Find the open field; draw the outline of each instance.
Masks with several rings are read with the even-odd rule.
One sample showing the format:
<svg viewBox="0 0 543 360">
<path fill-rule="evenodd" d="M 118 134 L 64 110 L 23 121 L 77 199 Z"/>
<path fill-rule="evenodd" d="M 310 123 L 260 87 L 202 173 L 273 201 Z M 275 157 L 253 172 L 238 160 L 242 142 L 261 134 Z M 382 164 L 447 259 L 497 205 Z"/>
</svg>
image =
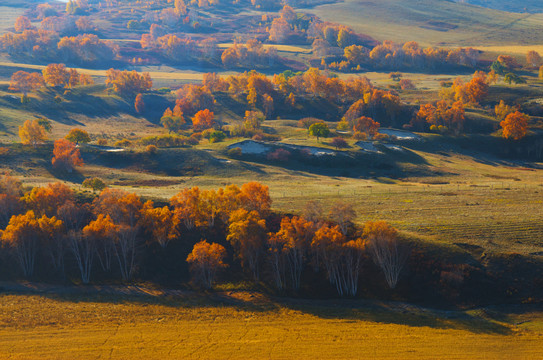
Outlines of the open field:
<svg viewBox="0 0 543 360">
<path fill-rule="evenodd" d="M 424 45 L 443 45 L 456 46 L 519 44 L 543 44 L 543 14 L 522 14 L 510 13 L 449 1 L 432 0 L 414 1 L 392 0 L 347 0 L 342 2 L 320 6 L 307 10 L 328 21 L 334 21 L 350 26 L 357 31 L 371 36 L 379 40 L 390 40 L 402 42 L 415 40 Z"/>
<path fill-rule="evenodd" d="M 389 359 L 474 359 L 484 355 L 484 359 L 540 359 L 543 355 L 543 313 L 525 310 L 514 313 L 502 313 L 493 309 L 480 309 L 468 311 L 437 311 L 396 303 L 380 303 L 286 300 L 275 302 L 255 293 L 231 291 L 213 294 L 209 298 L 187 295 L 164 298 L 92 295 L 21 295 L 5 294 L 0 296 L 0 356 L 15 359 L 68 359 L 79 358 L 142 359 L 174 358 L 193 359 L 213 358 L 258 359 L 353 359 L 358 358 Z"/>
</svg>

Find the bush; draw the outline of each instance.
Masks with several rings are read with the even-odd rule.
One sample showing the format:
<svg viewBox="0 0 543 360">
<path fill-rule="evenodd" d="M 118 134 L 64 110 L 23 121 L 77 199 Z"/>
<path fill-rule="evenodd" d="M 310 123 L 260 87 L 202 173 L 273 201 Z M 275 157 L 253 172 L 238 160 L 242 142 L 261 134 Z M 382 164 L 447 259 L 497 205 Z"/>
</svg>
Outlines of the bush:
<svg viewBox="0 0 543 360">
<path fill-rule="evenodd" d="M 144 146 L 150 145 L 154 145 L 158 147 L 172 147 L 185 146 L 189 144 L 188 138 L 186 137 L 175 134 L 163 134 L 165 135 L 151 136 L 145 137 L 139 140 L 140 144 Z"/>
<path fill-rule="evenodd" d="M 107 144 L 108 143 L 106 139 L 102 138 L 97 140 L 97 145 L 102 146 L 106 146 Z"/>
<path fill-rule="evenodd" d="M 9 149 L 4 147 L 0 147 L 0 156 L 4 156 L 8 154 L 9 153 Z"/>
<path fill-rule="evenodd" d="M 389 139 L 389 136 L 385 134 L 378 133 L 374 135 L 373 139 L 379 141 L 385 140 Z"/>
<path fill-rule="evenodd" d="M 157 147 L 154 145 L 147 145 L 145 149 L 145 152 L 148 154 L 153 155 L 157 153 Z"/>
<path fill-rule="evenodd" d="M 114 144 L 115 147 L 124 147 L 122 148 L 131 147 L 133 145 L 131 141 L 127 139 L 121 139 L 123 140 L 116 141 Z"/>
<path fill-rule="evenodd" d="M 226 137 L 225 133 L 219 130 L 214 130 L 208 129 L 212 131 L 210 131 L 206 130 L 204 136 L 205 137 L 210 141 L 210 143 L 220 142 L 224 140 Z"/>
<path fill-rule="evenodd" d="M 235 147 L 233 148 L 232 148 L 227 151 L 227 155 L 231 157 L 241 157 L 242 155 L 242 151 L 240 147 Z"/>
<path fill-rule="evenodd" d="M 350 127 L 348 122 L 346 120 L 342 120 L 337 124 L 336 129 L 336 130 L 343 131 L 348 131 Z"/>
<path fill-rule="evenodd" d="M 363 140 L 363 141 L 367 140 L 368 137 L 366 133 L 365 132 L 355 131 L 353 135 L 353 138 L 357 140 Z"/>
<path fill-rule="evenodd" d="M 280 148 L 272 152 L 267 155 L 267 159 L 269 160 L 276 161 L 285 162 L 289 160 L 291 153 L 287 150 Z"/>
<path fill-rule="evenodd" d="M 343 138 L 339 137 L 336 137 L 332 139 L 331 144 L 333 146 L 337 149 L 343 148 L 347 148 L 348 146 L 347 142 Z"/>
</svg>

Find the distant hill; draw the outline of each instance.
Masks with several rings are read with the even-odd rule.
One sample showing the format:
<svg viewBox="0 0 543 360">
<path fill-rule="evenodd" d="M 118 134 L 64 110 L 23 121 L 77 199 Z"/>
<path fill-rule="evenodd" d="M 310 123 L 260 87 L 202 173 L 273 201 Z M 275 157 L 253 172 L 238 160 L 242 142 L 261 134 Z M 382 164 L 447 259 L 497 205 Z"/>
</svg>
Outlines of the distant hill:
<svg viewBox="0 0 543 360">
<path fill-rule="evenodd" d="M 325 20 L 344 24 L 350 26 L 358 32 L 369 35 L 379 40 L 390 40 L 400 42 L 415 40 L 424 45 L 473 46 L 496 45 L 530 45 L 543 43 L 543 14 L 532 14 L 508 12 L 474 5 L 466 2 L 509 3 L 512 7 L 515 3 L 511 0 L 464 0 L 464 3 L 445 0 L 345 0 L 336 3 L 318 6 L 308 10 Z M 539 0 L 516 1 L 523 6 L 530 4 L 538 4 L 539 9 L 543 9 L 543 1 Z"/>
<path fill-rule="evenodd" d="M 522 12 L 535 13 L 539 13 L 543 12 L 543 1 L 539 0 L 523 0 L 519 1 L 507 0 L 455 0 L 459 2 L 467 3 L 483 7 L 506 11 L 524 13 Z"/>
</svg>

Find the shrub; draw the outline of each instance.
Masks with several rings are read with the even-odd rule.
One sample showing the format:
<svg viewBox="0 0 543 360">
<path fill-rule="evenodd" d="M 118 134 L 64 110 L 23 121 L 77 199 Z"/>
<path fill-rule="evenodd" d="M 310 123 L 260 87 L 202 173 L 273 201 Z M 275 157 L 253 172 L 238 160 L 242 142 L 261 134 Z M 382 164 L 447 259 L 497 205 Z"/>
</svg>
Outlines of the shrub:
<svg viewBox="0 0 543 360">
<path fill-rule="evenodd" d="M 347 142 L 343 138 L 339 137 L 336 137 L 332 139 L 331 144 L 333 146 L 337 149 L 343 148 L 347 148 L 348 146 Z"/>
<path fill-rule="evenodd" d="M 188 138 L 186 137 L 175 134 L 163 134 L 165 135 L 151 136 L 145 137 L 139 140 L 140 144 L 144 146 L 150 145 L 154 145 L 158 147 L 173 147 L 184 146 L 188 144 Z"/>
<path fill-rule="evenodd" d="M 232 148 L 227 151 L 227 155 L 231 157 L 241 157 L 242 155 L 242 151 L 240 147 L 235 147 L 233 148 Z"/>
<path fill-rule="evenodd" d="M 278 149 L 268 154 L 267 157 L 268 160 L 284 162 L 288 161 L 291 154 L 289 151 L 281 148 Z"/>
<path fill-rule="evenodd" d="M 337 124 L 336 129 L 337 130 L 341 131 L 345 131 L 349 130 L 350 127 L 348 122 L 346 120 L 342 120 Z"/>
<path fill-rule="evenodd" d="M 353 138 L 357 140 L 363 140 L 363 141 L 367 140 L 368 137 L 366 133 L 365 132 L 355 131 L 353 135 Z"/>
<path fill-rule="evenodd" d="M 374 135 L 373 139 L 379 141 L 385 140 L 389 139 L 389 136 L 385 134 L 378 133 Z"/>
<path fill-rule="evenodd" d="M 206 134 L 202 134 L 210 141 L 210 143 L 220 142 L 223 141 L 226 137 L 225 133 L 219 130 L 213 130 L 211 131 L 206 131 Z"/>
<path fill-rule="evenodd" d="M 157 153 L 157 147 L 154 145 L 147 145 L 145 149 L 145 152 L 148 154 L 153 155 Z"/>
<path fill-rule="evenodd" d="M 107 144 L 108 143 L 106 139 L 102 138 L 97 140 L 97 145 L 102 146 L 106 146 Z"/>
<path fill-rule="evenodd" d="M 4 156 L 8 154 L 9 153 L 9 149 L 4 147 L 0 147 L 0 156 Z"/>
<path fill-rule="evenodd" d="M 123 140 L 116 141 L 114 144 L 115 147 L 124 147 L 122 148 L 131 147 L 133 145 L 131 141 L 127 139 L 121 139 Z"/>
</svg>

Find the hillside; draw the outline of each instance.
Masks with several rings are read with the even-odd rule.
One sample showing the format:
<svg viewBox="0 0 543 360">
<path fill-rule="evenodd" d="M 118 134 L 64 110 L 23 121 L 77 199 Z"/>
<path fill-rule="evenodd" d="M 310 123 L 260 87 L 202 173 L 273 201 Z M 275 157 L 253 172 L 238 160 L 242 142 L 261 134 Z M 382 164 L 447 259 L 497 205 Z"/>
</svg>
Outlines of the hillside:
<svg viewBox="0 0 543 360">
<path fill-rule="evenodd" d="M 531 13 L 538 13 L 543 12 L 543 3 L 539 0 L 525 0 L 521 1 L 503 0 L 462 0 L 458 2 L 463 2 L 479 6 L 484 7 L 506 11 L 522 13 L 526 12 Z"/>
<path fill-rule="evenodd" d="M 406 1 L 400 0 L 345 0 L 347 1 L 319 6 L 309 10 L 325 20 L 343 23 L 362 33 L 369 34 L 379 40 L 390 40 L 404 42 L 416 39 L 420 43 L 425 45 L 476 46 L 486 45 L 525 44 L 543 44 L 543 15 L 537 14 L 519 14 L 489 9 L 468 4 L 439 0 Z"/>
</svg>

